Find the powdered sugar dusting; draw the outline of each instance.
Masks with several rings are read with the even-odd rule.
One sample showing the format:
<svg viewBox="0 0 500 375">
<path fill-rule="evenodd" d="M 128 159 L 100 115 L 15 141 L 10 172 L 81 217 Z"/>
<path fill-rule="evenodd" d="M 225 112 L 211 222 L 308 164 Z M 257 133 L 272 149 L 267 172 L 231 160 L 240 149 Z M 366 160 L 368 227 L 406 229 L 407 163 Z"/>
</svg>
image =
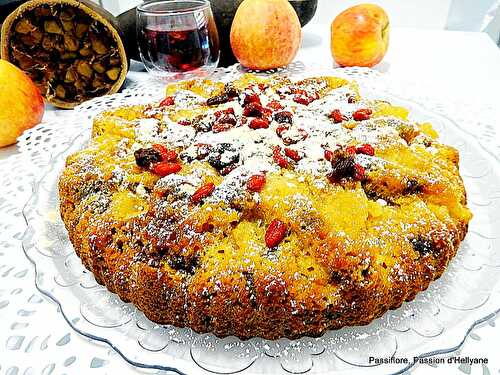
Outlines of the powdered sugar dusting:
<svg viewBox="0 0 500 375">
<path fill-rule="evenodd" d="M 331 163 L 325 159 L 325 150 L 334 151 L 339 148 L 367 143 L 375 147 L 406 142 L 400 137 L 399 130 L 400 125 L 415 125 L 394 117 L 378 117 L 360 121 L 353 121 L 353 113 L 360 109 L 373 107 L 373 103 L 359 98 L 355 87 L 348 83 L 338 88 L 324 91 L 327 87 L 326 80 L 305 80 L 299 84 L 291 82 L 280 83 L 276 89 L 271 86 L 260 87 L 253 85 L 240 92 L 239 96 L 213 107 L 206 107 L 206 99 L 187 90 L 179 90 L 173 96 L 176 106 L 173 110 L 203 109 L 202 114 L 184 124 L 173 121 L 171 109 L 165 112 L 161 121 L 153 119 L 143 119 L 136 122 L 136 144 L 133 149 L 146 145 L 161 143 L 179 150 L 184 161 L 191 162 L 200 156 L 199 146 L 224 149 L 216 160 L 208 159 L 222 168 L 229 166 L 222 183 L 218 185 L 209 199 L 213 202 L 220 200 L 231 201 L 242 197 L 246 191 L 245 184 L 250 176 L 280 170 L 279 166 L 273 158 L 273 151 L 277 148 L 282 152 L 286 149 L 298 153 L 300 160 L 288 160 L 295 171 L 313 176 L 317 186 L 324 186 L 325 177 L 331 167 Z M 262 107 L 267 109 L 268 127 L 253 129 L 248 126 L 257 115 L 243 116 L 246 96 L 257 96 Z M 367 169 L 375 167 L 382 168 L 384 164 L 380 158 L 361 154 L 355 156 L 356 163 Z M 193 172 L 193 176 L 183 177 L 182 191 L 191 193 L 201 181 Z M 222 118 L 235 122 L 223 126 L 222 130 L 216 131 L 214 125 Z M 290 121 L 278 121 L 277 112 L 290 112 L 292 117 Z M 174 177 L 168 176 L 157 182 L 161 186 L 178 181 Z M 335 110 L 340 111 L 344 121 L 333 121 L 330 114 Z M 279 103 L 279 107 L 273 107 L 273 103 Z M 302 102 L 312 98 L 308 104 Z"/>
</svg>

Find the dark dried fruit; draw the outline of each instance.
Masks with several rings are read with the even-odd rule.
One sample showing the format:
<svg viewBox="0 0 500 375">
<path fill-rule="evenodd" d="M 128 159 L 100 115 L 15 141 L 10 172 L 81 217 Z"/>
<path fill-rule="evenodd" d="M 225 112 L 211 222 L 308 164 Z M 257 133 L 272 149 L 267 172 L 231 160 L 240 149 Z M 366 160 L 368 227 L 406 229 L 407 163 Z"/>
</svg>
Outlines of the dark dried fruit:
<svg viewBox="0 0 500 375">
<path fill-rule="evenodd" d="M 161 153 L 153 148 L 142 148 L 135 151 L 134 155 L 137 165 L 142 168 L 148 169 L 151 165 L 151 164 L 160 162 L 162 159 Z"/>
<path fill-rule="evenodd" d="M 371 117 L 372 111 L 371 109 L 366 108 L 364 109 L 359 109 L 352 114 L 353 119 L 357 121 L 360 121 L 367 120 Z"/>
<path fill-rule="evenodd" d="M 282 111 L 274 114 L 274 120 L 279 123 L 282 124 L 286 123 L 291 124 L 292 124 L 293 120 L 293 115 L 291 112 L 287 111 Z"/>
<path fill-rule="evenodd" d="M 403 195 L 417 194 L 421 193 L 423 190 L 423 185 L 420 184 L 417 180 L 413 179 L 409 179 L 406 181 L 406 185 L 403 191 Z"/>
<path fill-rule="evenodd" d="M 229 101 L 229 96 L 225 93 L 222 94 L 218 95 L 208 98 L 206 104 L 209 106 L 213 106 L 223 104 Z"/>
<path fill-rule="evenodd" d="M 340 182 L 343 178 L 352 178 L 355 176 L 356 172 L 354 156 L 352 155 L 345 155 L 339 152 L 335 152 L 333 158 L 331 162 L 332 166 L 332 171 L 328 175 L 329 181 L 336 183 Z"/>
<path fill-rule="evenodd" d="M 425 238 L 421 236 L 415 238 L 410 241 L 415 251 L 416 251 L 422 256 L 424 256 L 435 251 L 433 244 L 430 240 Z"/>
<path fill-rule="evenodd" d="M 197 157 L 195 157 L 199 160 L 201 160 L 205 158 L 209 155 L 210 151 L 212 148 L 212 146 L 208 144 L 198 144 L 196 145 L 197 149 Z"/>
<path fill-rule="evenodd" d="M 285 237 L 287 232 L 287 228 L 286 224 L 281 221 L 275 218 L 270 224 L 266 231 L 265 236 L 265 243 L 268 248 L 273 248 L 279 245 Z"/>
<path fill-rule="evenodd" d="M 207 197 L 212 194 L 212 193 L 215 189 L 215 185 L 212 183 L 207 183 L 199 188 L 191 197 L 191 202 L 194 204 L 198 203 L 203 199 Z"/>
<path fill-rule="evenodd" d="M 181 164 L 176 162 L 175 162 L 164 161 L 159 163 L 155 164 L 152 165 L 151 170 L 153 173 L 162 177 L 168 176 L 168 175 L 179 172 L 182 168 Z"/>
<path fill-rule="evenodd" d="M 267 119 L 263 118 L 255 118 L 251 120 L 248 126 L 252 129 L 264 129 L 269 127 L 269 122 Z"/>
<path fill-rule="evenodd" d="M 224 90 L 225 94 L 230 98 L 238 97 L 239 96 L 239 92 L 237 88 L 232 85 L 231 83 L 227 83 L 226 85 L 225 83 Z"/>
<path fill-rule="evenodd" d="M 249 179 L 247 183 L 247 188 L 249 191 L 256 192 L 260 192 L 262 189 L 266 181 L 266 179 L 265 175 L 261 174 L 257 175 L 252 175 Z"/>
<path fill-rule="evenodd" d="M 228 143 L 221 143 L 212 147 L 209 152 L 207 160 L 210 165 L 219 171 L 222 171 L 224 168 L 229 167 L 238 163 L 240 158 L 239 151 L 235 147 Z"/>
<path fill-rule="evenodd" d="M 170 267 L 175 270 L 180 271 L 192 275 L 195 273 L 197 268 L 199 264 L 199 260 L 197 256 L 189 258 L 179 255 L 171 255 L 167 262 Z"/>
<path fill-rule="evenodd" d="M 211 130 L 213 125 L 212 120 L 210 117 L 205 117 L 204 115 L 200 115 L 198 116 L 192 120 L 192 125 L 196 132 L 207 132 Z"/>
</svg>

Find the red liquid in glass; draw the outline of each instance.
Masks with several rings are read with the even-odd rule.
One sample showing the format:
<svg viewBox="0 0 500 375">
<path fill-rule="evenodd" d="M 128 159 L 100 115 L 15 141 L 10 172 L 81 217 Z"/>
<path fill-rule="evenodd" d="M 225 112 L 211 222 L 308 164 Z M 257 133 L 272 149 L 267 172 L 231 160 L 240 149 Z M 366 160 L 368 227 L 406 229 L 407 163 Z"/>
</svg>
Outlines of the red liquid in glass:
<svg viewBox="0 0 500 375">
<path fill-rule="evenodd" d="M 160 69 L 172 72 L 188 72 L 199 68 L 207 64 L 210 57 L 210 51 L 211 43 L 207 26 L 203 26 L 197 29 L 169 30 L 167 26 L 154 26 L 154 29 L 144 28 L 139 36 L 139 45 L 143 56 L 153 65 Z"/>
</svg>

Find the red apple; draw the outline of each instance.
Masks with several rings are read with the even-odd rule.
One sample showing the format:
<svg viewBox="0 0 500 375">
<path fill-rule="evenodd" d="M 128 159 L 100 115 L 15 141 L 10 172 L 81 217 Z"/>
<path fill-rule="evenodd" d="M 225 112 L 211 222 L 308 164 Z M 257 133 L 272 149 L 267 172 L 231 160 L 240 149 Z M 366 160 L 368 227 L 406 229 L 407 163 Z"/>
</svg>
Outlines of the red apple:
<svg viewBox="0 0 500 375">
<path fill-rule="evenodd" d="M 388 47 L 390 26 L 388 17 L 385 11 L 379 6 L 372 4 L 361 4 L 347 9 L 338 15 L 334 20 L 331 26 L 331 51 L 334 59 L 341 66 L 358 66 L 371 67 L 379 63 L 384 57 Z"/>
<path fill-rule="evenodd" d="M 16 143 L 17 138 L 26 130 L 38 124 L 42 119 L 44 111 L 44 102 L 39 90 L 28 76 L 18 68 L 12 64 L 4 60 L 0 60 L 0 147 L 7 146 Z"/>
<path fill-rule="evenodd" d="M 230 41 L 233 52 L 238 61 L 245 67 L 253 69 L 264 70 L 281 67 L 288 65 L 296 55 L 300 46 L 301 38 L 301 28 L 299 19 L 293 8 L 287 0 L 244 0 L 237 9 L 231 28 Z"/>
</svg>

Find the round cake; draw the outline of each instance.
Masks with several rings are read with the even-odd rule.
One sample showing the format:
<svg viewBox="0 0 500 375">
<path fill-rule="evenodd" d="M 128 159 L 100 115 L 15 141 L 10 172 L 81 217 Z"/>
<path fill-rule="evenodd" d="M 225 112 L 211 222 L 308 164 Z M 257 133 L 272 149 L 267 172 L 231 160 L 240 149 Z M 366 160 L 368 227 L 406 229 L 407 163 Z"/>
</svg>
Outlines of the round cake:
<svg viewBox="0 0 500 375">
<path fill-rule="evenodd" d="M 96 116 L 89 147 L 70 156 L 59 182 L 61 214 L 76 253 L 98 281 L 126 302 L 132 302 L 152 321 L 224 336 L 234 335 L 244 339 L 257 336 L 270 339 L 320 335 L 327 330 L 367 323 L 414 297 L 442 274 L 464 237 L 472 214 L 466 206 L 466 194 L 458 168 L 458 151 L 437 141 L 437 134 L 429 123 L 418 123 L 408 118 L 408 111 L 387 102 L 362 98 L 355 82 L 333 77 L 317 77 L 295 81 L 277 76 L 263 78 L 247 74 L 229 83 L 196 80 L 170 84 L 162 101 L 143 106 L 121 107 Z"/>
</svg>

